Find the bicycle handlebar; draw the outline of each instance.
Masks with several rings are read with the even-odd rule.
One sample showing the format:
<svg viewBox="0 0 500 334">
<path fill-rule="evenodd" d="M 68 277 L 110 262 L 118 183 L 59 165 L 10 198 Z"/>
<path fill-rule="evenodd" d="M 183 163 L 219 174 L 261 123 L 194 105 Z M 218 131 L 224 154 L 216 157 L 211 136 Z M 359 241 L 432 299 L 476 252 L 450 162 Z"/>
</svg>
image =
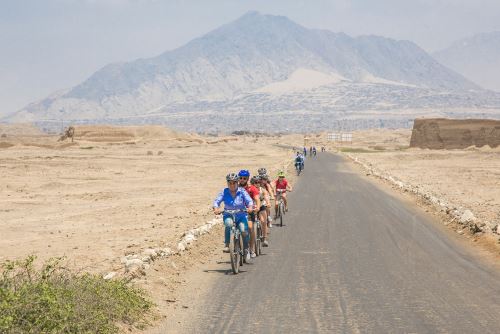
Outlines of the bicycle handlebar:
<svg viewBox="0 0 500 334">
<path fill-rule="evenodd" d="M 248 211 L 239 209 L 237 210 L 231 210 L 227 209 L 229 210 L 224 210 L 223 213 L 233 214 L 242 213 L 248 213 L 246 212 Z"/>
</svg>

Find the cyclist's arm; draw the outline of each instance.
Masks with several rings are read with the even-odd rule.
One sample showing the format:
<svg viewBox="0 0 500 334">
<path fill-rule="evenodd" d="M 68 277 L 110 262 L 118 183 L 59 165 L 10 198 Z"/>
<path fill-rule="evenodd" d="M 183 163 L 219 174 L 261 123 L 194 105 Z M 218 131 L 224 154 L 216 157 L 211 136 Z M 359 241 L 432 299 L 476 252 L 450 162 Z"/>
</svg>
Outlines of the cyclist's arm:
<svg viewBox="0 0 500 334">
<path fill-rule="evenodd" d="M 266 184 L 266 189 L 269 195 L 271 201 L 272 200 L 274 199 L 273 194 L 274 194 L 272 185 L 270 184 Z"/>
<path fill-rule="evenodd" d="M 255 211 L 259 210 L 261 205 L 260 202 L 260 197 L 258 193 L 257 195 L 255 195 L 253 199 L 255 204 L 254 207 L 254 211 Z"/>
<path fill-rule="evenodd" d="M 270 194 L 267 189 L 264 189 L 264 199 L 266 203 L 266 207 L 270 207 L 271 206 L 270 202 L 271 204 Z"/>
<path fill-rule="evenodd" d="M 288 183 L 287 184 L 287 189 L 288 191 L 292 191 L 293 190 L 292 186 Z"/>
<path fill-rule="evenodd" d="M 213 203 L 213 212 L 217 214 L 221 212 L 220 205 L 223 202 L 224 192 L 223 190 L 216 198 Z"/>
<path fill-rule="evenodd" d="M 248 213 L 252 212 L 254 208 L 254 203 L 252 199 L 248 193 L 249 192 L 243 191 L 243 201 Z"/>
</svg>

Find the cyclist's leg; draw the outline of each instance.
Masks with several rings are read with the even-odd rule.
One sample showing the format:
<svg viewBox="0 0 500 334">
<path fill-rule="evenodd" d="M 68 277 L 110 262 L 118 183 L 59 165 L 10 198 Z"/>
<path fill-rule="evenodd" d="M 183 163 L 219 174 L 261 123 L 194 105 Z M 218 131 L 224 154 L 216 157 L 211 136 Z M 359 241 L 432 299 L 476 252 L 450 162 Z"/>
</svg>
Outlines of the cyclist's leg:
<svg viewBox="0 0 500 334">
<path fill-rule="evenodd" d="M 284 203 L 285 209 L 287 211 L 288 211 L 287 200 L 286 192 L 285 191 L 282 195 Z"/>
<path fill-rule="evenodd" d="M 247 223 L 249 235 L 249 243 L 250 249 L 254 249 L 255 241 L 255 228 L 254 230 L 255 223 L 254 225 L 255 217 L 255 213 L 250 213 L 252 214 L 249 214 Z"/>
<path fill-rule="evenodd" d="M 262 209 L 259 213 L 259 217 L 261 222 L 262 234 L 264 241 L 267 237 L 267 214 L 266 209 Z"/>
<path fill-rule="evenodd" d="M 238 222 L 237 220 L 238 228 L 239 228 L 241 232 L 243 237 L 244 249 L 247 250 L 248 250 L 250 234 L 249 235 L 248 220 L 246 216 L 242 216 L 237 218 Z"/>
<path fill-rule="evenodd" d="M 225 227 L 225 228 L 224 245 L 225 243 L 224 251 L 228 251 L 230 249 L 228 249 L 230 241 L 231 232 L 231 228 L 233 225 L 233 220 L 231 216 L 224 216 L 223 219 Z"/>
<path fill-rule="evenodd" d="M 271 224 L 272 219 L 271 214 L 271 202 L 269 206 L 267 206 L 266 210 L 268 219 L 267 222 L 269 224 Z M 271 197 L 272 192 L 272 188 L 269 187 L 268 190 Z M 275 200 L 273 199 L 275 198 L 271 199 L 269 200 L 271 201 Z"/>
</svg>

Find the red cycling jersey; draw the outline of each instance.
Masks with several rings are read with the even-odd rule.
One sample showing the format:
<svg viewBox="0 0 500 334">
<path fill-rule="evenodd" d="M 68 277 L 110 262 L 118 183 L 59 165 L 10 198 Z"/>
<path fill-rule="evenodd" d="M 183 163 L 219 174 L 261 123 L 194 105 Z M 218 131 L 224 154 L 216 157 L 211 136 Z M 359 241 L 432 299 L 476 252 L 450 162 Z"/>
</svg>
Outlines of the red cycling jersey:
<svg viewBox="0 0 500 334">
<path fill-rule="evenodd" d="M 279 178 L 278 180 L 275 181 L 276 186 L 276 190 L 280 189 L 281 190 L 285 190 L 286 192 L 288 184 L 288 183 L 286 179 L 284 179 L 280 182 Z"/>
<path fill-rule="evenodd" d="M 253 185 L 247 185 L 244 189 L 246 190 L 252 199 L 253 200 L 255 200 L 255 197 L 258 196 L 259 196 L 259 192 L 258 188 Z"/>
</svg>

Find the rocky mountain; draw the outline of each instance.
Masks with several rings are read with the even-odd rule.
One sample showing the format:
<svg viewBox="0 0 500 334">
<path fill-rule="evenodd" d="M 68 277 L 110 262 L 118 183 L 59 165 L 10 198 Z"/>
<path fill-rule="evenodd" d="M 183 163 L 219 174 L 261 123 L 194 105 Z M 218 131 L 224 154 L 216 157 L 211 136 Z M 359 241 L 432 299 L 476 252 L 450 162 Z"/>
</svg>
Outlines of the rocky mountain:
<svg viewBox="0 0 500 334">
<path fill-rule="evenodd" d="M 500 92 L 500 32 L 487 33 L 477 34 L 471 37 L 465 38 L 455 42 L 447 48 L 433 54 L 438 61 L 468 78 L 485 88 L 498 91 Z"/>
<path fill-rule="evenodd" d="M 231 23 L 227 24 L 175 50 L 166 52 L 156 57 L 109 65 L 98 71 L 78 86 L 35 103 L 8 117 L 6 121 L 46 121 L 139 118 L 167 110 L 183 108 L 179 105 L 218 101 L 229 101 L 254 92 L 260 92 L 272 95 L 288 89 L 308 90 L 319 86 L 352 83 L 397 85 L 451 91 L 476 90 L 477 86 L 458 74 L 441 65 L 414 43 L 375 36 L 350 37 L 345 34 L 305 28 L 284 17 L 267 15 L 251 12 Z"/>
</svg>

